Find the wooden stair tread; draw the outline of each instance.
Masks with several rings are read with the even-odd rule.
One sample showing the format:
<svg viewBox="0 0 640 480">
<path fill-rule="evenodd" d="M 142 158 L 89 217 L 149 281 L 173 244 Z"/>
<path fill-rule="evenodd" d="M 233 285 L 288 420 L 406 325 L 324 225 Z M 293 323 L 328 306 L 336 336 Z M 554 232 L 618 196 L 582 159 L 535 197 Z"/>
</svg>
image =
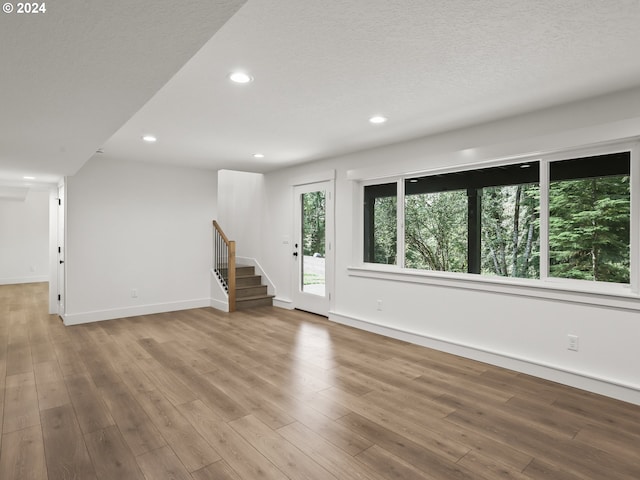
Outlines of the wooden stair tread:
<svg viewBox="0 0 640 480">
<path fill-rule="evenodd" d="M 236 298 L 236 303 L 238 302 L 263 299 L 272 298 L 276 297 L 274 295 L 266 294 L 264 295 L 248 296 L 246 297 Z"/>
<path fill-rule="evenodd" d="M 265 306 L 272 306 L 275 295 L 271 295 L 267 293 L 267 286 L 262 283 L 262 278 L 260 274 L 256 274 L 254 265 L 236 264 L 235 269 L 235 294 L 236 292 L 235 304 L 237 309 L 246 309 Z"/>
</svg>

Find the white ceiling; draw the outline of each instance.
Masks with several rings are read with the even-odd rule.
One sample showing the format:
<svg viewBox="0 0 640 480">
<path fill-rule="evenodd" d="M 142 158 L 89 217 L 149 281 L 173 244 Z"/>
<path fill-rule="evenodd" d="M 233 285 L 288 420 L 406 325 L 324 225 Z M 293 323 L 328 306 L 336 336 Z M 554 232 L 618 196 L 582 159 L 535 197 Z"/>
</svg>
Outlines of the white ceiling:
<svg viewBox="0 0 640 480">
<path fill-rule="evenodd" d="M 640 1 L 636 0 L 268 0 L 250 0 L 221 27 L 240 2 L 187 2 L 158 14 L 156 1 L 85 2 L 92 7 L 71 7 L 79 2 L 57 0 L 51 7 L 67 6 L 60 18 L 21 19 L 0 17 L 2 48 L 2 82 L 0 122 L 0 170 L 18 172 L 21 165 L 59 175 L 72 173 L 101 146 L 105 162 L 110 158 L 264 172 L 292 164 L 448 130 L 640 85 Z M 237 67 L 250 72 L 256 80 L 246 85 L 231 84 L 226 76 Z M 389 117 L 387 124 L 374 126 L 366 120 L 375 113 Z M 140 14 L 134 22 L 129 11 L 133 3 L 139 13 L 149 9 L 152 19 Z M 150 132 L 159 138 L 155 144 L 142 143 L 141 136 Z M 253 159 L 255 152 L 265 153 L 265 159 Z M 53 50 L 66 42 L 67 51 Z M 187 62 L 207 38 L 208 42 Z M 5 37 L 11 40 L 8 54 Z M 163 86 L 174 72 L 188 62 Z"/>
<path fill-rule="evenodd" d="M 24 175 L 37 177 L 36 183 L 55 181 L 64 175 L 74 174 L 100 146 L 156 93 L 214 34 L 246 0 L 192 0 L 185 2 L 162 0 L 120 0 L 98 1 L 56 0 L 45 3 L 47 12 L 35 14 L 0 13 L 0 183 L 22 181 Z"/>
</svg>

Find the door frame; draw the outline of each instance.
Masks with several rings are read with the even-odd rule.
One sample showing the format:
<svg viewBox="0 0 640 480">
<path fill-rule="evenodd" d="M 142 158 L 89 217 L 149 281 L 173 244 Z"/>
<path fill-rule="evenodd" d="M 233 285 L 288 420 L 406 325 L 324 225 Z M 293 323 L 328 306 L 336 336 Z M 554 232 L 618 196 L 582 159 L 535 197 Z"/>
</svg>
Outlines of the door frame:
<svg viewBox="0 0 640 480">
<path fill-rule="evenodd" d="M 291 296 L 293 308 L 311 312 L 328 317 L 334 303 L 335 247 L 335 170 L 332 171 L 299 179 L 292 183 L 291 187 L 292 209 L 292 219 L 291 268 Z M 325 298 L 310 294 L 306 294 L 301 291 L 300 271 L 302 258 L 301 235 L 301 214 L 299 190 L 308 187 L 312 187 L 316 185 L 323 186 L 327 194 L 325 201 Z M 296 242 L 298 246 L 299 257 L 293 255 Z"/>
<path fill-rule="evenodd" d="M 64 319 L 65 312 L 66 286 L 65 252 L 66 210 L 65 194 L 66 192 L 64 180 L 58 185 L 57 196 L 58 205 L 57 212 L 57 233 L 56 248 L 57 258 L 56 262 L 57 290 L 56 298 L 57 302 L 57 314 Z"/>
</svg>

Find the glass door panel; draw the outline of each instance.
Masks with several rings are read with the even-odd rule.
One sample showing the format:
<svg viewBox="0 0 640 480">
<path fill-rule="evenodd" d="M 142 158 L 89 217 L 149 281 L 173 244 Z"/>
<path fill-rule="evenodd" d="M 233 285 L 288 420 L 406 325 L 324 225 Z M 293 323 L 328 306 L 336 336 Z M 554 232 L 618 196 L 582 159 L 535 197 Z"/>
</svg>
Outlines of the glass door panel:
<svg viewBox="0 0 640 480">
<path fill-rule="evenodd" d="M 301 242 L 302 249 L 301 264 L 300 287 L 303 292 L 324 297 L 326 293 L 325 261 L 326 255 L 326 192 L 322 190 L 302 193 L 300 198 L 302 215 L 301 222 Z"/>
</svg>

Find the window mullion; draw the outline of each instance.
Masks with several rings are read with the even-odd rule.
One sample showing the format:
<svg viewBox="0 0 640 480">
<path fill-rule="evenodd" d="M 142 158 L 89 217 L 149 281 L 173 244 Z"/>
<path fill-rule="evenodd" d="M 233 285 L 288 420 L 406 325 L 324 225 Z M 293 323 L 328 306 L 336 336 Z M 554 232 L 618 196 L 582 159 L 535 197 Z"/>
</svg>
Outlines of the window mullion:
<svg viewBox="0 0 640 480">
<path fill-rule="evenodd" d="M 467 188 L 467 208 L 468 214 L 467 252 L 468 273 L 481 274 L 481 260 L 482 256 L 481 241 L 481 237 L 482 223 L 481 219 L 482 213 L 482 189 L 476 188 Z"/>
<path fill-rule="evenodd" d="M 540 179 L 539 183 L 540 201 L 539 210 L 540 218 L 540 256 L 539 260 L 540 274 L 540 279 L 544 280 L 548 279 L 549 273 L 549 192 L 550 172 L 548 160 L 540 160 Z"/>
</svg>

